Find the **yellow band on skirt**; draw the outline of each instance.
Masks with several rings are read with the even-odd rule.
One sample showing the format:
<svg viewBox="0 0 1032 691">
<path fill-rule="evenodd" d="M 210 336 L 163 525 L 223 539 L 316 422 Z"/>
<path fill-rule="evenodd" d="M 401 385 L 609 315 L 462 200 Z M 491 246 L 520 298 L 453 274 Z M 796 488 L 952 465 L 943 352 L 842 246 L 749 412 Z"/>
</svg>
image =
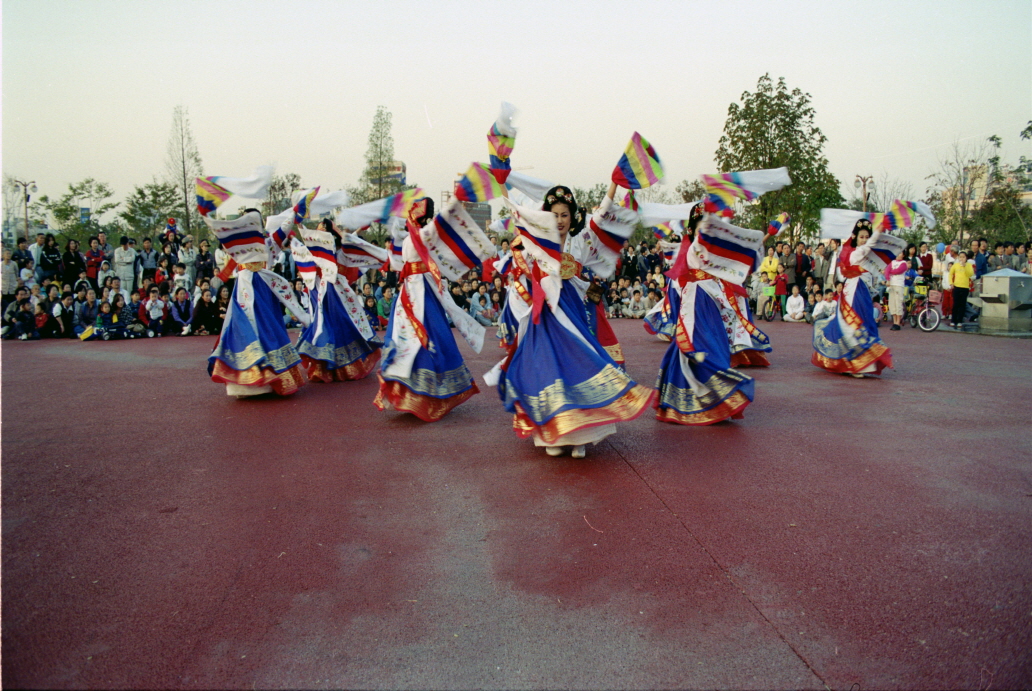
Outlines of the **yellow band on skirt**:
<svg viewBox="0 0 1032 691">
<path fill-rule="evenodd" d="M 408 412 L 427 422 L 433 422 L 439 420 L 454 408 L 480 392 L 474 380 L 470 389 L 446 398 L 437 398 L 416 393 L 398 381 L 386 380 L 379 374 L 380 387 L 373 403 L 379 410 L 384 411 L 391 408 L 403 412 Z"/>
<path fill-rule="evenodd" d="M 220 360 L 216 360 L 212 372 L 211 379 L 217 383 L 235 384 L 243 386 L 271 386 L 274 392 L 280 395 L 289 395 L 295 393 L 305 382 L 300 363 L 278 374 L 270 369 L 265 369 L 255 366 L 245 370 L 235 370 L 230 367 Z"/>
<path fill-rule="evenodd" d="M 650 407 L 656 394 L 655 390 L 636 384 L 625 394 L 608 405 L 599 408 L 577 409 L 560 412 L 543 425 L 538 426 L 528 417 L 520 402 L 515 403 L 517 411 L 514 416 L 513 427 L 519 437 L 524 438 L 530 437 L 536 430 L 545 443 L 552 443 L 561 437 L 580 429 L 632 420 L 639 416 Z"/>
<path fill-rule="evenodd" d="M 336 381 L 354 381 L 362 379 L 369 375 L 376 367 L 380 359 L 380 350 L 378 349 L 363 357 L 346 365 L 332 369 L 327 368 L 325 362 L 313 359 L 305 354 L 300 355 L 309 379 L 314 382 L 330 383 Z"/>
</svg>

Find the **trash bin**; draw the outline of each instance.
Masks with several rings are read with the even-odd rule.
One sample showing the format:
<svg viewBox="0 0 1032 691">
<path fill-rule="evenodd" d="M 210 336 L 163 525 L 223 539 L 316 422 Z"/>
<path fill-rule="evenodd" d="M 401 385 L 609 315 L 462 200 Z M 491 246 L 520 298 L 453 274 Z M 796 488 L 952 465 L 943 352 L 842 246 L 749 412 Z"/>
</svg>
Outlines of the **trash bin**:
<svg viewBox="0 0 1032 691">
<path fill-rule="evenodd" d="M 1002 269 L 982 276 L 980 297 L 983 304 L 979 323 L 980 331 L 989 333 L 1020 332 L 1032 332 L 1032 276 L 1009 269 Z"/>
</svg>

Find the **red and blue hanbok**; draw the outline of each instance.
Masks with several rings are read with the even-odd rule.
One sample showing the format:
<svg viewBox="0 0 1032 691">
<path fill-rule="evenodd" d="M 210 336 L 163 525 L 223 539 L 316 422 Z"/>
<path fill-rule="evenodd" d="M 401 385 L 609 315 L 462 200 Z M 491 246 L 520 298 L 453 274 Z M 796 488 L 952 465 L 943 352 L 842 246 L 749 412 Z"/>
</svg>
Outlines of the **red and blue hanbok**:
<svg viewBox="0 0 1032 691">
<path fill-rule="evenodd" d="M 483 347 L 484 327 L 457 305 L 444 287 L 443 278 L 456 280 L 494 254 L 494 246 L 460 204 L 454 200 L 422 229 L 411 223 L 406 234 L 398 230 L 391 243 L 401 247 L 400 255 L 391 251 L 392 268 L 401 272 L 401 285 L 388 322 L 379 376 L 381 386 L 373 404 L 380 410 L 392 409 L 413 414 L 428 423 L 438 420 L 479 391 L 455 341 L 449 321 L 477 353 Z"/>
</svg>

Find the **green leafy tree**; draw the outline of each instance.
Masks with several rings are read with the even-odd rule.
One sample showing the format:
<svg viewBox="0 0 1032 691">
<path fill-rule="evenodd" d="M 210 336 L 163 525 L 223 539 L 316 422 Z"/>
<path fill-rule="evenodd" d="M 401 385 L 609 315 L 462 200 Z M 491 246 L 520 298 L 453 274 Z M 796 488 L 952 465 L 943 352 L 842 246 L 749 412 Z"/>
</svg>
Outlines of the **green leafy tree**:
<svg viewBox="0 0 1032 691">
<path fill-rule="evenodd" d="M 768 73 L 759 79 L 755 93 L 743 92 L 740 103 L 730 104 L 724 130 L 715 157 L 719 171 L 729 172 L 787 167 L 794 184 L 780 190 L 767 193 L 743 210 L 735 222 L 744 227 L 761 229 L 780 212 L 787 211 L 792 217 L 791 234 L 797 238 L 816 238 L 819 234 L 821 207 L 842 207 L 844 200 L 839 191 L 839 182 L 830 172 L 823 148 L 827 140 L 815 123 L 815 111 L 811 105 L 811 96 L 797 88 L 790 91 L 782 77 L 775 85 Z"/>
<path fill-rule="evenodd" d="M 37 213 L 50 219 L 50 225 L 57 230 L 61 242 L 74 238 L 82 244 L 90 236 L 102 230 L 113 233 L 119 230 L 117 223 L 101 224 L 101 217 L 117 208 L 119 203 L 109 201 L 114 194 L 107 183 L 98 182 L 91 177 L 80 182 L 69 185 L 68 192 L 57 199 L 51 200 L 47 195 L 43 195 L 31 206 Z M 88 214 L 84 217 L 80 209 L 89 209 Z"/>
<path fill-rule="evenodd" d="M 704 198 L 705 194 L 705 190 L 700 180 L 684 180 L 676 186 L 676 193 L 679 198 L 680 203 L 688 203 L 698 201 Z"/>
<path fill-rule="evenodd" d="M 603 183 L 597 183 L 591 187 L 585 188 L 573 187 L 572 190 L 575 199 L 580 208 L 590 215 L 595 208 L 601 203 L 608 190 L 608 185 Z"/>
<path fill-rule="evenodd" d="M 1026 160 L 1022 160 L 1017 169 L 1013 169 L 1000 163 L 999 150 L 1003 140 L 995 135 L 986 140 L 993 148 L 992 154 L 988 159 L 988 182 L 985 197 L 972 213 L 972 224 L 979 234 L 987 237 L 993 243 L 1000 241 L 1022 242 L 1029 239 L 1029 227 L 1026 218 L 1028 211 L 1022 207 L 1021 192 L 1028 183 L 1028 177 L 1024 171 Z"/>
<path fill-rule="evenodd" d="M 124 208 L 118 215 L 132 233 L 141 236 L 149 235 L 162 230 L 168 218 L 175 216 L 180 207 L 179 191 L 172 184 L 155 181 L 136 187 L 124 203 Z"/>
<path fill-rule="evenodd" d="M 175 106 L 173 113 L 173 121 L 167 145 L 167 154 L 165 163 L 167 180 L 177 191 L 178 204 L 175 215 L 180 228 L 189 234 L 202 223 L 194 202 L 195 196 L 195 178 L 203 176 L 203 166 L 190 126 L 187 109 L 183 106 Z"/>
<path fill-rule="evenodd" d="M 280 213 L 291 205 L 291 195 L 297 190 L 301 189 L 301 177 L 295 173 L 288 173 L 281 176 L 274 176 L 270 185 L 267 199 L 263 203 L 263 211 L 266 216 Z"/>
<path fill-rule="evenodd" d="M 391 133 L 392 123 L 392 114 L 383 106 L 378 106 L 369 135 L 365 166 L 358 186 L 349 190 L 353 203 L 358 204 L 385 197 L 403 190 L 403 186 L 399 180 L 390 176 L 390 171 L 395 159 L 393 138 Z"/>
</svg>

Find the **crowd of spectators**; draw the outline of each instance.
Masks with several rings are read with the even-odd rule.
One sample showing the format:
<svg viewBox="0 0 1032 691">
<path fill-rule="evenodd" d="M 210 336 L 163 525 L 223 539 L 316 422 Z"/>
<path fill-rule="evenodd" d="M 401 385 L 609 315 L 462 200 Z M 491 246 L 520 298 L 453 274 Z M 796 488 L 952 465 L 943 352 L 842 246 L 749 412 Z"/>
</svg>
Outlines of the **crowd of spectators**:
<svg viewBox="0 0 1032 691">
<path fill-rule="evenodd" d="M 114 248 L 103 232 L 89 239 L 85 252 L 74 239 L 66 242 L 62 251 L 53 235 L 39 233 L 31 244 L 19 237 L 16 249 L 2 250 L 3 338 L 78 338 L 82 340 L 219 334 L 230 303 L 233 276 L 225 271 L 229 256 L 203 239 L 195 249 L 193 238 L 171 230 L 154 240 L 144 237 L 138 249 L 135 240 L 124 236 Z M 809 323 L 826 311 L 842 285 L 835 280 L 834 269 L 840 242 L 831 240 L 812 244 L 777 242 L 768 248 L 758 271 L 752 274 L 746 286 L 754 314 L 763 315 L 768 300 L 777 300 L 783 321 Z M 990 251 L 984 238 L 972 241 L 968 252 L 952 245 L 941 255 L 934 254 L 927 243 L 912 245 L 874 281 L 877 301 L 888 291 L 890 314 L 902 314 L 900 305 L 915 283 L 924 282 L 946 290 L 959 280 L 957 295 L 966 298 L 965 290 L 974 290 L 981 275 L 1003 268 L 1030 273 L 1026 244 L 999 243 Z M 640 319 L 664 298 L 668 279 L 664 274 L 664 258 L 658 247 L 644 243 L 624 247 L 615 275 L 607 281 L 596 280 L 608 318 Z M 456 304 L 485 326 L 496 325 L 508 295 L 502 277 L 496 274 L 494 258 L 448 287 Z M 374 269 L 351 277 L 373 328 L 385 329 L 399 278 L 397 272 Z M 306 309 L 311 302 L 288 251 L 279 255 L 273 270 L 293 282 L 297 298 Z M 500 253 L 509 252 L 508 240 L 491 236 Z M 301 326 L 285 311 L 284 324 L 295 328 Z M 956 262 L 971 266 L 971 273 L 951 269 Z"/>
</svg>

